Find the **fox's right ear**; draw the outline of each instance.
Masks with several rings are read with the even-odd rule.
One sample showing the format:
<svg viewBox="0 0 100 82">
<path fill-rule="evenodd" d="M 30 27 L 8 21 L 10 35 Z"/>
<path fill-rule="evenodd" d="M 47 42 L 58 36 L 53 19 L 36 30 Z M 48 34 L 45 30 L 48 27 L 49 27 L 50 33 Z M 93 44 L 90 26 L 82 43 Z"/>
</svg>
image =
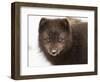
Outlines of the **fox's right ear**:
<svg viewBox="0 0 100 82">
<path fill-rule="evenodd" d="M 47 20 L 46 18 L 41 18 L 39 25 L 42 26 L 45 24 L 46 24 Z"/>
</svg>

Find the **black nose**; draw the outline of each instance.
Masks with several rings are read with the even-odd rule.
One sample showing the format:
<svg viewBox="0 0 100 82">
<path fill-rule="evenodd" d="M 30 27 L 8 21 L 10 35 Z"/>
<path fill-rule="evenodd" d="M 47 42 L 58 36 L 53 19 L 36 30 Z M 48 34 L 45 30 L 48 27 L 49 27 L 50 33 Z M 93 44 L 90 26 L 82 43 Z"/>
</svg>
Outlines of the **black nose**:
<svg viewBox="0 0 100 82">
<path fill-rule="evenodd" d="M 57 52 L 57 49 L 54 49 L 51 51 L 53 55 L 54 54 Z"/>
</svg>

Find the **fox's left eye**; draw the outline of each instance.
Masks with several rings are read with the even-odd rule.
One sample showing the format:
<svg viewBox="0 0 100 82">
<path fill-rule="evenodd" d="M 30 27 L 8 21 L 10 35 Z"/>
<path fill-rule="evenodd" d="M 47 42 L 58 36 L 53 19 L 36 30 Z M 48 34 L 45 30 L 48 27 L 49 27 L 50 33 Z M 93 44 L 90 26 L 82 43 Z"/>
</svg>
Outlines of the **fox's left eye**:
<svg viewBox="0 0 100 82">
<path fill-rule="evenodd" d="M 49 42 L 50 42 L 50 39 L 49 38 L 45 38 L 44 41 Z"/>
<path fill-rule="evenodd" d="M 59 38 L 58 42 L 59 41 L 60 42 L 64 42 L 65 40 L 63 38 Z"/>
</svg>

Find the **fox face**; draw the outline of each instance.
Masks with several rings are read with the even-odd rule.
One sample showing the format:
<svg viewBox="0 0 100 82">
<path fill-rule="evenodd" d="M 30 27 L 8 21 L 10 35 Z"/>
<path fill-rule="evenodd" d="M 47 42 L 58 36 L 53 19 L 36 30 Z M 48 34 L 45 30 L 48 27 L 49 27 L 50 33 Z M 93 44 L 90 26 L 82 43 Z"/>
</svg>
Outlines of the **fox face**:
<svg viewBox="0 0 100 82">
<path fill-rule="evenodd" d="M 70 45 L 68 42 L 69 38 L 68 40 L 69 36 L 68 37 L 67 33 L 63 32 L 60 33 L 54 32 L 55 33 L 51 32 L 44 32 L 42 35 L 41 40 L 45 49 L 47 52 L 48 53 L 52 56 L 56 56 L 62 53 L 66 47 L 69 47 Z M 66 38 L 66 36 L 67 36 L 67 37 Z M 70 42 L 70 41 L 69 40 L 69 42 Z M 67 42 L 67 43 L 66 44 L 66 42 Z"/>
<path fill-rule="evenodd" d="M 72 38 L 70 32 L 70 30 L 68 22 L 64 19 L 59 19 L 61 20 L 55 19 L 41 19 L 40 23 L 39 36 L 39 41 L 41 46 L 42 46 L 44 50 L 43 51 L 49 54 L 49 55 L 54 57 L 59 55 L 63 53 L 65 48 L 69 49 L 71 45 L 69 44 L 71 44 L 71 40 Z"/>
</svg>

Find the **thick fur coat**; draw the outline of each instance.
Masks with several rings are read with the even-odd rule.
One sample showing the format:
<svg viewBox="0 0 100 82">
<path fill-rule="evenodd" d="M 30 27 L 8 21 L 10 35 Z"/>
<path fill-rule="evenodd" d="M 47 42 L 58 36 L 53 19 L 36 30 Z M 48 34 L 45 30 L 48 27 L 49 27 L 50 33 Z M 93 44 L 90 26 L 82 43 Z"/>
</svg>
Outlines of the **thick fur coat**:
<svg viewBox="0 0 100 82">
<path fill-rule="evenodd" d="M 55 65 L 59 65 L 76 64 L 86 64 L 87 62 L 87 46 L 88 48 L 87 43 L 87 23 L 83 23 L 79 22 L 81 23 L 71 25 L 67 19 L 66 18 L 64 19 L 53 19 L 43 18 L 40 20 L 39 29 L 39 44 L 40 48 L 44 53 L 45 57 L 51 62 L 51 64 Z"/>
</svg>

